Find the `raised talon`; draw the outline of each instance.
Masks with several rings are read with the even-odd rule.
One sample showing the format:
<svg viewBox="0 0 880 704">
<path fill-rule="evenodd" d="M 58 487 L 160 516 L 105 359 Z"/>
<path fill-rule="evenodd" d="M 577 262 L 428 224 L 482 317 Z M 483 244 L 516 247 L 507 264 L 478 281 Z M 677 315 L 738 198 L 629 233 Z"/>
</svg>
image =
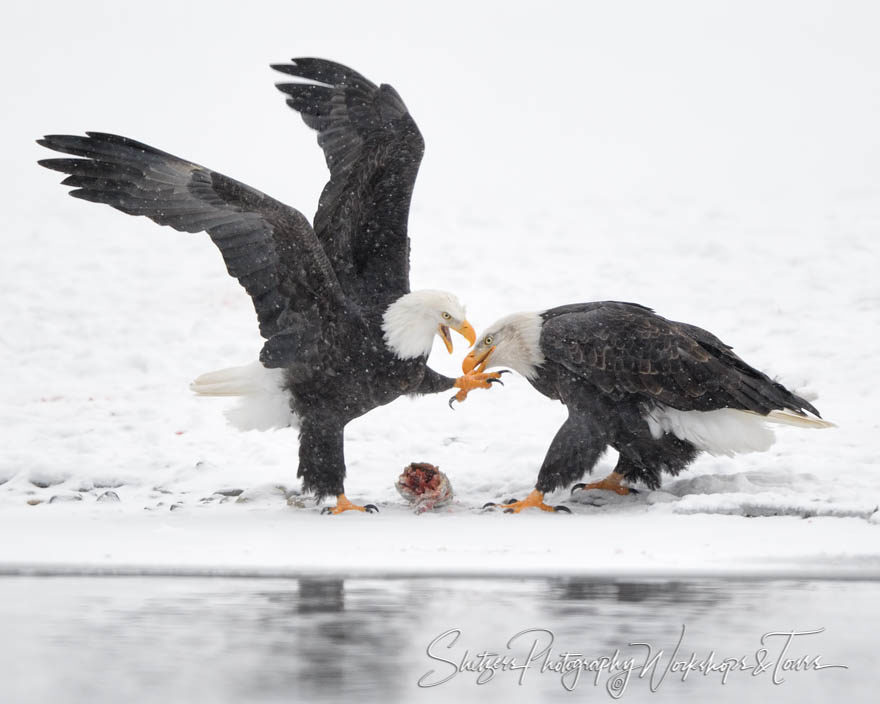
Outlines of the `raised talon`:
<svg viewBox="0 0 880 704">
<path fill-rule="evenodd" d="M 378 513 L 379 511 L 378 507 L 376 505 L 372 504 L 367 504 L 363 507 L 367 513 Z"/>
<path fill-rule="evenodd" d="M 453 399 L 459 402 L 463 402 L 467 397 L 468 393 L 473 390 L 479 388 L 490 389 L 493 383 L 503 383 L 499 381 L 500 372 L 480 373 L 482 372 L 469 372 L 455 379 L 454 387 L 460 389 Z"/>
</svg>

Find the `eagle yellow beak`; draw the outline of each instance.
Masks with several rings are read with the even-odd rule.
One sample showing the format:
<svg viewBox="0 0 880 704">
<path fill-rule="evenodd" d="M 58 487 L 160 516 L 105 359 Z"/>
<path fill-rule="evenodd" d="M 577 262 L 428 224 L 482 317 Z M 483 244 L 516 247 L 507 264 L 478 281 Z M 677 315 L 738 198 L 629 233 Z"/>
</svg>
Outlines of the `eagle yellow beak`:
<svg viewBox="0 0 880 704">
<path fill-rule="evenodd" d="M 470 347 L 476 342 L 476 334 L 474 329 L 466 319 L 460 326 L 451 328 L 463 336 L 468 342 Z M 438 326 L 438 332 L 446 347 L 451 355 L 453 351 L 453 344 L 450 331 L 450 327 L 442 324 Z"/>
<path fill-rule="evenodd" d="M 462 363 L 462 370 L 464 374 L 469 374 L 473 372 L 482 373 L 488 365 L 490 357 L 497 347 L 493 346 L 484 352 L 478 355 L 476 351 L 470 352 L 464 359 Z"/>
</svg>

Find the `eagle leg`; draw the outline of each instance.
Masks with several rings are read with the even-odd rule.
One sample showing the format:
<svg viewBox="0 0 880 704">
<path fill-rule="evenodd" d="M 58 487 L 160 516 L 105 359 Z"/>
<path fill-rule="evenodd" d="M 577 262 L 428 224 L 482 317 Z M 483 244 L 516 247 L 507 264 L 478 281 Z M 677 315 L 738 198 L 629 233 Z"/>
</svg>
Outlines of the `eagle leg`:
<svg viewBox="0 0 880 704">
<path fill-rule="evenodd" d="M 593 489 L 608 490 L 612 491 L 620 495 L 637 494 L 638 491 L 622 485 L 623 476 L 613 470 L 609 475 L 600 481 L 586 484 L 584 483 L 578 483 L 572 487 L 571 493 L 577 490 L 582 490 L 584 491 Z"/>
<path fill-rule="evenodd" d="M 497 507 L 503 509 L 505 513 L 518 513 L 527 508 L 537 508 L 543 511 L 571 513 L 570 509 L 564 506 L 551 506 L 544 503 L 543 498 L 544 494 L 535 488 L 522 502 L 512 499 L 503 504 L 486 503 L 483 508 Z"/>
<path fill-rule="evenodd" d="M 373 504 L 367 504 L 364 506 L 357 505 L 353 503 L 343 494 L 337 495 L 337 503 L 335 507 L 324 507 L 321 512 L 323 514 L 337 515 L 346 511 L 353 510 L 370 513 L 378 512 L 378 508 Z"/>
</svg>

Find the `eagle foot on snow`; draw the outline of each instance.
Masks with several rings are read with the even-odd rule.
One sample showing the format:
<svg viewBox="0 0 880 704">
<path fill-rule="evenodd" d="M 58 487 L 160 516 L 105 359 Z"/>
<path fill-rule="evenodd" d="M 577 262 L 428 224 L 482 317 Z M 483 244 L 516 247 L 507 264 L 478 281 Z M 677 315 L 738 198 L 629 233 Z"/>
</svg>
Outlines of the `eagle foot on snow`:
<svg viewBox="0 0 880 704">
<path fill-rule="evenodd" d="M 354 510 L 369 513 L 379 513 L 378 508 L 373 504 L 367 504 L 362 506 L 352 503 L 344 494 L 340 494 L 337 498 L 337 505 L 334 507 L 327 506 L 322 508 L 321 514 L 337 515 L 346 511 Z"/>
<path fill-rule="evenodd" d="M 613 470 L 608 476 L 598 482 L 588 483 L 579 483 L 574 485 L 571 490 L 572 495 L 577 490 L 587 491 L 594 489 L 612 491 L 622 496 L 633 494 L 639 494 L 638 490 L 622 485 L 622 475 Z"/>
<path fill-rule="evenodd" d="M 504 509 L 504 513 L 518 513 L 527 508 L 537 508 L 544 511 L 571 513 L 570 509 L 565 506 L 560 505 L 556 506 L 551 506 L 543 502 L 543 493 L 537 490 L 533 490 L 524 500 L 509 499 L 507 502 L 502 504 L 488 503 L 483 506 L 483 509 L 496 507 Z"/>
</svg>

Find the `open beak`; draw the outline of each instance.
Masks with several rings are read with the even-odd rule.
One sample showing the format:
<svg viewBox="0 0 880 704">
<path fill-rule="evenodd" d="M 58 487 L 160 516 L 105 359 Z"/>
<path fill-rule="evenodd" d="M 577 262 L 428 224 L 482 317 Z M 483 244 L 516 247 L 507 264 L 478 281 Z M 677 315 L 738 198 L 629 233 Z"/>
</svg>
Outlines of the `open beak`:
<svg viewBox="0 0 880 704">
<path fill-rule="evenodd" d="M 475 351 L 470 352 L 464 359 L 462 363 L 462 370 L 465 374 L 469 374 L 473 372 L 481 373 L 487 368 L 490 357 L 497 347 L 493 346 L 487 350 L 479 354 Z"/>
<path fill-rule="evenodd" d="M 451 328 L 463 336 L 468 342 L 470 347 L 476 342 L 476 334 L 474 329 L 469 322 L 465 320 L 460 326 Z M 441 324 L 438 328 L 438 332 L 446 347 L 451 355 L 453 351 L 453 344 L 450 331 L 450 327 Z"/>
</svg>

